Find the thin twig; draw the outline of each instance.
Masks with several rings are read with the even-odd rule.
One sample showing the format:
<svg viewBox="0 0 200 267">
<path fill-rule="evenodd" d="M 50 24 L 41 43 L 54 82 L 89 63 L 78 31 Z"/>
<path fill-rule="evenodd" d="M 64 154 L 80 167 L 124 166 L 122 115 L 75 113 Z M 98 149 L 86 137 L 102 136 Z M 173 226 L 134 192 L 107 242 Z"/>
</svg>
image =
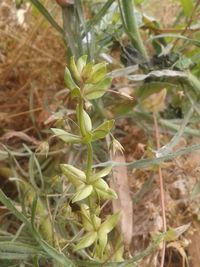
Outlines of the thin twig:
<svg viewBox="0 0 200 267">
<path fill-rule="evenodd" d="M 162 170 L 159 164 L 158 171 L 159 176 L 160 190 L 161 208 L 162 212 L 163 228 L 163 232 L 165 232 L 167 231 L 166 218 L 165 203 L 164 188 L 164 184 L 163 179 Z M 157 150 L 158 149 L 160 148 L 160 137 L 159 128 L 158 126 L 156 112 L 153 112 L 153 118 L 155 134 Z M 163 244 L 161 256 L 161 263 L 160 267 L 164 267 L 165 255 L 166 243 L 167 242 L 163 241 Z"/>
<path fill-rule="evenodd" d="M 42 109 L 42 107 L 39 107 L 31 110 L 29 110 L 15 114 L 12 114 L 8 116 L 9 119 L 13 118 L 27 114 L 31 113 L 32 112 L 41 111 Z"/>
</svg>

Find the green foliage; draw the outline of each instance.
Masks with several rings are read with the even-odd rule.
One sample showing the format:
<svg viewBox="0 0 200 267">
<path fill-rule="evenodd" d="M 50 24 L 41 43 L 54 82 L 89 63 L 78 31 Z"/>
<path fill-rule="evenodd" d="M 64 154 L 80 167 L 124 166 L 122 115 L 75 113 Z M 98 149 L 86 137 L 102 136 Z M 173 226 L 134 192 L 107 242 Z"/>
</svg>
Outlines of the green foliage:
<svg viewBox="0 0 200 267">
<path fill-rule="evenodd" d="M 194 7 L 193 2 L 193 0 L 180 0 L 182 7 L 186 16 L 188 17 L 190 16 L 192 12 Z"/>
<path fill-rule="evenodd" d="M 95 129 L 93 129 L 91 118 L 84 108 L 84 102 L 92 99 L 96 99 L 104 95 L 111 83 L 111 78 L 107 76 L 106 64 L 104 62 L 96 64 L 92 61 L 87 64 L 87 56 L 84 55 L 78 59 L 76 64 L 74 57 L 71 58 L 70 63 L 70 71 L 66 66 L 65 77 L 65 82 L 72 95 L 76 97 L 77 103 L 76 113 L 77 121 L 80 131 L 79 136 L 68 133 L 61 129 L 52 129 L 54 134 L 63 141 L 71 144 L 78 143 L 86 144 L 88 149 L 87 168 L 83 171 L 70 164 L 61 164 L 60 167 L 62 172 L 68 180 L 75 188 L 75 190 L 71 198 L 71 203 L 76 203 L 80 207 L 82 218 L 82 226 L 85 232 L 86 232 L 80 240 L 74 247 L 74 251 L 78 251 L 89 247 L 94 246 L 95 258 L 103 260 L 108 253 L 106 250 L 108 243 L 108 235 L 114 228 L 118 222 L 119 218 L 119 214 L 114 214 L 108 217 L 103 221 L 101 220 L 99 212 L 101 209 L 101 204 L 102 200 L 108 200 L 117 198 L 116 194 L 109 186 L 103 178 L 109 174 L 112 168 L 110 166 L 99 171 L 92 170 L 92 157 L 93 153 L 92 146 L 92 142 L 105 138 L 110 132 L 114 124 L 114 120 L 105 121 Z"/>
</svg>

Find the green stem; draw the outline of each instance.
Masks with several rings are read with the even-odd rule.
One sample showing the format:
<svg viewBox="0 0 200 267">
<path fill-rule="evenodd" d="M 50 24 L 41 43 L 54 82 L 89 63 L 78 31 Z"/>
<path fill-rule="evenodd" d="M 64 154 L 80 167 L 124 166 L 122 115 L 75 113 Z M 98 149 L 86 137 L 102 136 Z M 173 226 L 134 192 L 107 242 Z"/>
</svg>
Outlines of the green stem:
<svg viewBox="0 0 200 267">
<path fill-rule="evenodd" d="M 146 60 L 148 60 L 148 56 L 140 34 L 139 29 L 136 18 L 135 14 L 134 5 L 134 1 L 132 0 L 122 0 L 121 2 L 122 4 L 121 9 L 122 7 L 123 17 L 123 21 L 124 21 L 127 32 L 130 37 L 132 41 L 133 46 L 143 55 Z"/>
<path fill-rule="evenodd" d="M 93 144 L 89 143 L 87 145 L 87 154 L 88 152 L 87 157 L 87 167 L 86 172 L 87 180 L 89 180 L 92 169 L 93 161 L 93 150 L 92 145 Z"/>
<path fill-rule="evenodd" d="M 80 99 L 78 107 L 78 121 L 80 129 L 81 134 L 84 138 L 86 135 L 86 133 L 83 120 L 82 121 L 83 115 L 83 110 L 84 112 L 83 103 L 83 99 Z"/>
</svg>

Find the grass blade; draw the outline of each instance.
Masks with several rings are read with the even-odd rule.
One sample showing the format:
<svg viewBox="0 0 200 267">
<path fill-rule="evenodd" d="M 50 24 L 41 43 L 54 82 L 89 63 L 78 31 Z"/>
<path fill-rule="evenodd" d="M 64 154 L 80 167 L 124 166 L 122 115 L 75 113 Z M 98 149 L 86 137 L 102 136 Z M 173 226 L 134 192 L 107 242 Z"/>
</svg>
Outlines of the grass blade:
<svg viewBox="0 0 200 267">
<path fill-rule="evenodd" d="M 42 5 L 40 1 L 36 0 L 30 0 L 30 1 L 37 9 L 46 19 L 57 31 L 63 35 L 64 33 L 62 28 L 61 28 L 50 14 L 46 8 L 45 9 L 44 5 Z"/>
<path fill-rule="evenodd" d="M 59 263 L 63 265 L 63 267 L 75 267 L 75 264 L 63 254 L 59 253 L 58 251 L 43 240 L 42 239 L 38 232 L 32 227 L 32 225 L 24 215 L 17 210 L 10 199 L 6 196 L 2 190 L 0 190 L 0 200 L 16 217 L 25 224 L 34 238 L 48 255 Z"/>
<path fill-rule="evenodd" d="M 87 27 L 87 33 L 99 22 L 106 13 L 107 11 L 113 3 L 116 0 L 110 0 L 106 1 L 106 2 L 100 11 L 96 14 L 94 18 L 88 22 Z"/>
<path fill-rule="evenodd" d="M 127 166 L 132 168 L 141 169 L 148 167 L 152 165 L 158 165 L 165 161 L 171 160 L 179 156 L 190 153 L 193 151 L 200 150 L 200 144 L 196 144 L 191 146 L 185 147 L 176 151 L 172 153 L 170 153 L 164 156 L 152 159 L 145 159 L 139 160 L 132 162 L 127 162 L 125 163 L 113 161 L 109 161 L 102 163 L 94 165 L 93 164 L 93 168 L 100 167 L 104 167 L 112 165 L 113 166 Z"/>
</svg>

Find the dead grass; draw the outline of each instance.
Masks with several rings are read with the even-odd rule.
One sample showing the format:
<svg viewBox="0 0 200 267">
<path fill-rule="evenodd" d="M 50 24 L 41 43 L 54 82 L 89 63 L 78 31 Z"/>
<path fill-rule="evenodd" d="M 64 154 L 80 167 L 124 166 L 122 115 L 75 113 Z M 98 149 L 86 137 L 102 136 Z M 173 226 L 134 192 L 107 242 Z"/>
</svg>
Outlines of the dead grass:
<svg viewBox="0 0 200 267">
<path fill-rule="evenodd" d="M 52 97 L 57 92 L 63 88 L 63 67 L 65 63 L 65 50 L 62 39 L 42 17 L 38 14 L 34 14 L 29 7 L 24 6 L 27 10 L 25 14 L 25 19 L 23 24 L 19 24 L 17 17 L 19 11 L 15 8 L 14 1 L 8 0 L 1 2 L 0 11 L 0 88 L 0 120 L 2 125 L 0 134 L 3 134 L 5 129 L 14 130 L 29 131 L 30 129 L 41 126 L 38 120 L 39 114 L 48 108 L 44 104 L 47 100 L 52 101 Z M 35 122 L 34 127 L 32 121 L 35 117 Z"/>
</svg>

